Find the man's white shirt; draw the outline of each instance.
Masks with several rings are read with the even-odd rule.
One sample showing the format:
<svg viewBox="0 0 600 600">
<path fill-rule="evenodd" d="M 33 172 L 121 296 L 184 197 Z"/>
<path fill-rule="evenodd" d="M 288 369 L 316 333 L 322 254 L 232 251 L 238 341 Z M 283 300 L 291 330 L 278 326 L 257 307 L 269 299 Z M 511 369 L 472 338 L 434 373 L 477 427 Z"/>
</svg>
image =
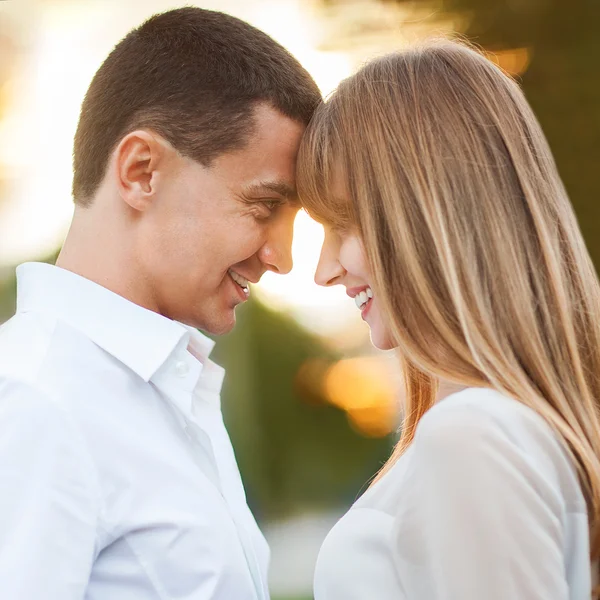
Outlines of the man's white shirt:
<svg viewBox="0 0 600 600">
<path fill-rule="evenodd" d="M 31 263 L 18 267 L 17 313 L 0 328 L 0 598 L 13 600 L 267 600 L 268 547 L 249 510 L 229 438 L 223 424 L 219 401 L 224 371 L 207 358 L 214 342 L 192 329 L 147 310 L 78 275 L 51 265 Z"/>
</svg>

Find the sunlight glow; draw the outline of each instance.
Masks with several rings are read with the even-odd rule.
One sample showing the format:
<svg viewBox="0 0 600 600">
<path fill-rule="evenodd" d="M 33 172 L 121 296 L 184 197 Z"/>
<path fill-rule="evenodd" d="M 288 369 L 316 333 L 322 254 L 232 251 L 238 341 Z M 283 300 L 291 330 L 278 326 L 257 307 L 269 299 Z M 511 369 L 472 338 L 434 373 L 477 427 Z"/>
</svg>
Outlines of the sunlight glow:
<svg viewBox="0 0 600 600">
<path fill-rule="evenodd" d="M 310 403 L 328 403 L 344 411 L 351 426 L 362 435 L 369 437 L 384 437 L 397 429 L 400 419 L 401 396 L 397 378 L 397 364 L 389 356 L 379 355 L 375 356 L 361 356 L 328 363 L 322 358 L 312 358 L 303 363 L 297 374 L 295 383 L 301 397 Z"/>
</svg>

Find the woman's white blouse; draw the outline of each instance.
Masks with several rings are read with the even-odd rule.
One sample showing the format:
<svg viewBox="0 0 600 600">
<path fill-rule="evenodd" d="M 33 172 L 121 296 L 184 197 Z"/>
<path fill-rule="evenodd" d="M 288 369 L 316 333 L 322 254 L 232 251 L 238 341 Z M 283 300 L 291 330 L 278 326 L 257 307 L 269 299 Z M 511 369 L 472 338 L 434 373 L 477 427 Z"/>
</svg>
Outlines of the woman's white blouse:
<svg viewBox="0 0 600 600">
<path fill-rule="evenodd" d="M 391 470 L 364 494 L 330 532 L 320 552 L 315 573 L 315 600 L 590 600 L 592 580 L 586 507 L 574 466 L 549 426 L 540 416 L 518 402 L 492 390 L 469 388 L 446 398 L 429 410 L 420 422 L 413 444 Z"/>
</svg>

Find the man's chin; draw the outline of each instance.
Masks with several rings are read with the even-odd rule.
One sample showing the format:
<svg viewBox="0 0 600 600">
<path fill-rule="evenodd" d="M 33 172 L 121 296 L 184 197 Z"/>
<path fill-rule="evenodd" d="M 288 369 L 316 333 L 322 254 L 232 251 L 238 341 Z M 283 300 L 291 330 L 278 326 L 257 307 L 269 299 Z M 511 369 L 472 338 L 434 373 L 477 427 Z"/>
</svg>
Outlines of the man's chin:
<svg viewBox="0 0 600 600">
<path fill-rule="evenodd" d="M 193 326 L 209 335 L 218 335 L 216 336 L 224 335 L 232 331 L 236 323 L 236 318 L 235 313 L 233 310 L 229 319 L 205 321 L 201 323 L 195 324 Z"/>
</svg>

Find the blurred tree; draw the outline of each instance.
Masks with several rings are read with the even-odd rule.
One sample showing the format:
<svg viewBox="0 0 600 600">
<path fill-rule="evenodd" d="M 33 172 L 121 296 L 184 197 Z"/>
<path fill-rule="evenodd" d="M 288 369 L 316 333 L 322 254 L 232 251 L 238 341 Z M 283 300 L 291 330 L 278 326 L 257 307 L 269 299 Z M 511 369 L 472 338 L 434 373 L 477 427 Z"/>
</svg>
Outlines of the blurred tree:
<svg viewBox="0 0 600 600">
<path fill-rule="evenodd" d="M 466 36 L 491 51 L 529 47 L 531 56 L 530 64 L 522 77 L 522 86 L 549 140 L 562 177 L 576 211 L 585 238 L 597 268 L 600 268 L 600 183 L 596 171 L 600 156 L 600 79 L 598 75 L 598 63 L 600 59 L 600 3 L 596 0 L 497 0 L 442 0 L 442 9 L 470 16 L 465 31 Z"/>
<path fill-rule="evenodd" d="M 361 485 L 367 481 L 388 456 L 391 442 L 389 438 L 379 439 L 366 439 L 350 428 L 345 415 L 341 410 L 310 397 L 294 384 L 298 371 L 307 359 L 319 356 L 328 361 L 338 359 L 318 339 L 305 331 L 290 318 L 267 308 L 259 302 L 252 299 L 238 310 L 238 323 L 232 333 L 218 340 L 214 358 L 228 369 L 223 394 L 224 417 L 234 445 L 250 503 L 259 515 L 268 518 L 284 517 L 308 509 L 315 510 L 352 503 Z"/>
<path fill-rule="evenodd" d="M 485 49 L 500 56 L 507 51 L 525 50 L 529 64 L 519 81 L 549 140 L 560 172 L 576 211 L 585 238 L 596 265 L 600 270 L 600 181 L 595 171 L 600 160 L 600 79 L 597 74 L 600 58 L 600 2 L 596 0 L 454 0 L 372 0 L 379 4 L 403 6 L 414 18 L 406 18 L 401 27 L 423 29 L 424 22 L 429 22 L 433 32 L 437 23 L 451 19 L 465 36 Z M 325 6 L 334 7 L 357 3 L 349 0 L 321 0 Z"/>
<path fill-rule="evenodd" d="M 7 269 L 3 270 L 0 270 L 0 324 L 9 318 L 14 313 L 15 305 L 16 281 L 12 269 Z"/>
<path fill-rule="evenodd" d="M 16 290 L 16 276 L 14 267 L 4 267 L 0 269 L 0 325 L 12 316 L 15 310 Z M 50 255 L 39 260 L 43 262 L 54 264 L 58 255 L 58 251 Z"/>
</svg>

